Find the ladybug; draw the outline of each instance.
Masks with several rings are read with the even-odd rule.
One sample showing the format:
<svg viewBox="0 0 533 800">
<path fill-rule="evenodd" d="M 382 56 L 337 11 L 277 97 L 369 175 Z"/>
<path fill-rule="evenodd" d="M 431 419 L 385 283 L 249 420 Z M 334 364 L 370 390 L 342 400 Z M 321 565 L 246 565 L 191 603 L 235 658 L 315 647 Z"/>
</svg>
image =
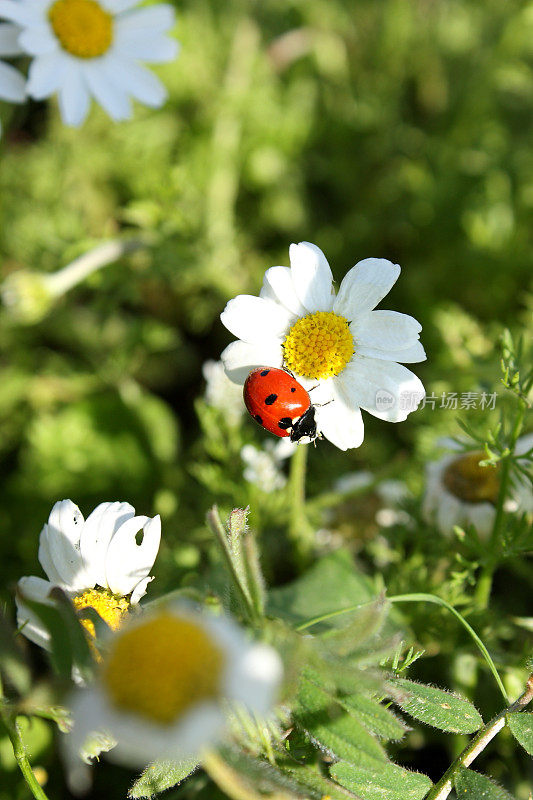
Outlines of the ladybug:
<svg viewBox="0 0 533 800">
<path fill-rule="evenodd" d="M 261 367 L 250 372 L 244 385 L 243 395 L 246 407 L 251 416 L 264 428 L 278 437 L 290 437 L 292 442 L 310 442 L 315 440 L 318 436 L 314 407 L 308 393 L 289 372 L 279 368 Z"/>
</svg>

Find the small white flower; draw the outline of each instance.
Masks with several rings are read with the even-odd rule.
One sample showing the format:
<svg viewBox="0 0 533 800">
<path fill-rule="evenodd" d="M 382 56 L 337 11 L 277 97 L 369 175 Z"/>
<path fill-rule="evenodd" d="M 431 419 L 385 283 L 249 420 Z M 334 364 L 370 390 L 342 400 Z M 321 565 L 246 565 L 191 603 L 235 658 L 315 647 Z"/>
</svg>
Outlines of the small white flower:
<svg viewBox="0 0 533 800">
<path fill-rule="evenodd" d="M 342 495 L 354 493 L 358 491 L 362 491 L 370 486 L 374 479 L 374 475 L 369 471 L 361 470 L 343 474 L 334 482 L 333 487 L 334 491 Z"/>
<path fill-rule="evenodd" d="M 400 274 L 400 267 L 384 259 L 369 258 L 360 262 L 345 275 L 337 295 L 334 291 L 331 269 L 322 251 L 310 242 L 290 246 L 291 267 L 276 266 L 267 270 L 259 297 L 240 295 L 229 302 L 221 316 L 222 323 L 240 340 L 229 345 L 221 355 L 227 374 L 236 383 L 243 384 L 249 372 L 260 366 L 285 367 L 294 373 L 299 382 L 308 390 L 313 387 L 312 400 L 315 405 L 318 430 L 341 450 L 360 446 L 365 436 L 361 408 L 382 419 L 394 422 L 402 421 L 415 409 L 425 394 L 421 381 L 401 363 L 421 362 L 427 357 L 419 340 L 421 326 L 414 318 L 400 313 L 374 309 L 392 287 Z"/>
<path fill-rule="evenodd" d="M 244 411 L 243 398 L 242 389 L 229 379 L 225 372 L 224 366 L 221 361 L 209 360 L 203 364 L 202 369 L 203 376 L 206 382 L 205 397 L 207 404 L 224 412 L 229 422 L 234 425 L 238 423 Z"/>
<path fill-rule="evenodd" d="M 267 493 L 271 493 L 284 487 L 287 481 L 286 477 L 279 467 L 282 462 L 293 453 L 297 445 L 285 438 L 277 442 L 266 441 L 262 448 L 258 448 L 251 444 L 245 445 L 241 450 L 241 457 L 246 466 L 243 474 L 245 479 Z"/>
<path fill-rule="evenodd" d="M 18 584 L 19 591 L 16 599 L 18 624 L 26 637 L 43 648 L 48 648 L 50 643 L 49 634 L 37 617 L 24 602 L 24 598 L 44 603 L 49 602 L 49 592 L 55 586 L 60 587 L 71 596 L 76 608 L 93 607 L 112 629 L 118 627 L 129 606 L 137 604 L 146 592 L 147 585 L 152 579 L 149 575 L 158 552 L 161 535 L 160 517 L 135 516 L 135 509 L 126 502 L 110 502 L 99 504 L 85 521 L 78 507 L 70 499 L 55 503 L 40 535 L 39 560 L 49 580 L 33 576 L 21 578 Z M 84 621 L 88 630 L 93 630 L 91 621 Z M 136 538 L 142 530 L 142 541 L 138 545 Z"/>
<path fill-rule="evenodd" d="M 227 701 L 244 705 L 250 712 L 265 715 L 271 710 L 282 675 L 281 663 L 276 651 L 265 645 L 251 644 L 243 631 L 228 618 L 210 616 L 173 604 L 131 620 L 110 636 L 96 683 L 75 693 L 71 704 L 74 726 L 66 744 L 69 751 L 79 751 L 91 730 L 106 730 L 118 743 L 110 755 L 112 759 L 134 766 L 142 766 L 156 759 L 180 760 L 198 754 L 202 748 L 220 738 L 226 725 L 224 706 Z"/>
<path fill-rule="evenodd" d="M 172 60 L 178 53 L 178 43 L 165 35 L 174 23 L 174 11 L 171 5 L 158 4 L 138 9 L 138 0 L 0 0 L 0 15 L 20 26 L 19 44 L 27 54 L 33 57 L 29 70 L 27 93 L 38 100 L 58 94 L 60 112 L 64 123 L 78 127 L 86 118 L 92 96 L 113 120 L 123 120 L 131 117 L 131 97 L 150 107 L 159 107 L 166 99 L 166 89 L 156 77 L 139 62 L 160 63 Z"/>
<path fill-rule="evenodd" d="M 11 65 L 0 61 L 0 100 L 15 103 L 22 103 L 26 98 L 26 83 L 24 77 Z M 12 24 L 0 24 L 0 57 L 11 57 L 19 55 L 23 52 L 18 44 L 18 37 L 20 33 L 20 28 Z"/>
<path fill-rule="evenodd" d="M 470 524 L 474 526 L 480 536 L 485 537 L 490 533 L 494 522 L 500 484 L 499 469 L 494 467 L 480 467 L 478 462 L 486 458 L 485 453 L 479 450 L 464 452 L 459 444 L 453 440 L 443 439 L 438 444 L 456 452 L 446 455 L 437 461 L 428 464 L 426 468 L 426 490 L 422 507 L 423 515 L 428 522 L 435 524 L 442 534 L 446 535 L 451 533 L 454 526 L 464 527 Z M 514 476 L 510 497 L 506 503 L 506 511 L 533 513 L 533 491 L 526 481 Z M 518 439 L 515 453 L 520 456 L 533 446 L 533 434 Z"/>
</svg>

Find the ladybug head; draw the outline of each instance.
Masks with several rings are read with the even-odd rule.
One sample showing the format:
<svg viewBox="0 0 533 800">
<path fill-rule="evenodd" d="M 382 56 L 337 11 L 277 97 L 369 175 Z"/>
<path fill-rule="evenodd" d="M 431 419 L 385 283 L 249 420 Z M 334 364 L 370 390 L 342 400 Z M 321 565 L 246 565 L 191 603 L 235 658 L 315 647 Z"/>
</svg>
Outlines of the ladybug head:
<svg viewBox="0 0 533 800">
<path fill-rule="evenodd" d="M 315 418 L 315 409 L 312 404 L 307 410 L 294 424 L 291 431 L 290 438 L 291 442 L 304 443 L 309 443 L 313 441 L 318 437 L 318 433 Z"/>
</svg>

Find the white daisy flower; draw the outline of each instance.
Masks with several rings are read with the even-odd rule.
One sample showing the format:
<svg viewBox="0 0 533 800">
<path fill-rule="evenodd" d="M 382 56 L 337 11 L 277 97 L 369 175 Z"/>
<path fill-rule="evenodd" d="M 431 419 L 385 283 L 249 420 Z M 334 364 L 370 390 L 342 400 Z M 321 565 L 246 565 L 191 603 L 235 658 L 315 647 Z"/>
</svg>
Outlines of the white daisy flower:
<svg viewBox="0 0 533 800">
<path fill-rule="evenodd" d="M 0 100 L 15 103 L 22 103 L 26 98 L 26 81 L 19 71 L 9 64 L 0 61 Z M 23 52 L 18 43 L 18 37 L 20 33 L 20 28 L 12 24 L 0 24 L 0 57 L 11 57 L 19 55 Z"/>
<path fill-rule="evenodd" d="M 276 652 L 266 645 L 250 643 L 242 630 L 230 618 L 209 616 L 180 605 L 172 604 L 131 620 L 110 636 L 96 683 L 75 693 L 71 704 L 74 726 L 67 743 L 68 750 L 78 752 L 91 730 L 107 730 L 118 742 L 110 758 L 134 766 L 142 766 L 156 759 L 178 760 L 196 755 L 207 745 L 220 738 L 226 725 L 225 702 L 242 704 L 251 712 L 264 716 L 271 710 L 282 675 L 281 662 Z"/>
<path fill-rule="evenodd" d="M 244 413 L 243 396 L 242 390 L 236 384 L 229 380 L 225 372 L 224 366 L 221 361 L 209 360 L 203 364 L 202 369 L 203 376 L 206 382 L 205 394 L 204 396 L 207 404 L 224 412 L 228 420 L 232 425 L 236 425 Z"/>
<path fill-rule="evenodd" d="M 497 502 L 500 486 L 500 472 L 498 467 L 481 467 L 478 463 L 486 458 L 486 454 L 481 450 L 465 452 L 457 442 L 444 438 L 438 444 L 454 451 L 427 465 L 426 470 L 426 490 L 422 507 L 423 517 L 431 524 L 435 524 L 441 533 L 446 535 L 451 533 L 454 526 L 465 527 L 470 524 L 474 526 L 480 536 L 485 537 L 490 533 L 495 519 Z M 506 502 L 505 509 L 510 512 L 533 513 L 533 492 L 529 483 L 514 475 L 510 497 Z M 533 435 L 527 435 L 518 440 L 515 453 L 520 456 L 533 447 Z"/>
<path fill-rule="evenodd" d="M 93 607 L 111 628 L 116 629 L 131 605 L 136 605 L 146 592 L 147 585 L 152 579 L 149 575 L 158 552 L 161 535 L 160 517 L 135 516 L 135 509 L 126 502 L 109 502 L 98 505 L 85 521 L 78 507 L 70 499 L 55 503 L 40 535 L 39 560 L 49 580 L 33 576 L 21 578 L 18 583 L 17 606 L 17 621 L 23 635 L 46 650 L 50 645 L 50 636 L 36 615 L 24 604 L 24 599 L 47 603 L 51 589 L 56 586 L 68 593 L 77 609 Z M 95 634 L 92 621 L 84 620 L 83 624 L 91 634 Z M 142 531 L 142 542 L 137 544 L 136 536 Z"/>
<path fill-rule="evenodd" d="M 303 242 L 289 247 L 291 267 L 276 266 L 267 270 L 259 297 L 241 295 L 230 301 L 221 316 L 222 323 L 240 340 L 229 345 L 222 354 L 227 374 L 234 382 L 243 384 L 250 370 L 261 366 L 286 367 L 307 390 L 314 387 L 312 396 L 318 430 L 341 450 L 360 446 L 365 436 L 361 408 L 382 419 L 394 422 L 402 421 L 415 409 L 425 393 L 421 381 L 399 362 L 411 363 L 423 361 L 426 357 L 419 339 L 421 326 L 414 318 L 397 312 L 374 309 L 395 283 L 401 268 L 384 259 L 369 258 L 358 263 L 343 279 L 338 294 L 334 293 L 331 269 L 322 251 L 311 243 Z"/>
<path fill-rule="evenodd" d="M 288 480 L 280 468 L 283 461 L 293 453 L 297 445 L 293 443 L 288 439 L 282 439 L 277 443 L 267 440 L 262 448 L 258 448 L 251 444 L 245 445 L 241 450 L 241 457 L 245 465 L 245 469 L 243 473 L 245 479 L 267 493 L 271 493 L 284 487 Z"/>
<path fill-rule="evenodd" d="M 80 126 L 86 118 L 92 96 L 114 121 L 129 119 L 132 113 L 130 97 L 150 107 L 158 107 L 165 101 L 167 94 L 163 84 L 139 62 L 160 63 L 172 60 L 178 53 L 178 43 L 165 35 L 174 23 L 174 11 L 171 5 L 159 4 L 137 9 L 138 0 L 0 0 L 0 15 L 20 26 L 19 45 L 33 58 L 29 70 L 27 92 L 33 99 L 41 100 L 57 93 L 61 115 L 67 125 Z"/>
</svg>

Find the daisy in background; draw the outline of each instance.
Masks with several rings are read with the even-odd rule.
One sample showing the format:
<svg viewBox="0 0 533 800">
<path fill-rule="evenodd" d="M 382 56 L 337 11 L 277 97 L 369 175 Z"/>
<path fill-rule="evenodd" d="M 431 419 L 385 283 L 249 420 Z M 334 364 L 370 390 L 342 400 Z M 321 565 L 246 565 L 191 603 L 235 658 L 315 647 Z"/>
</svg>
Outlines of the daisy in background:
<svg viewBox="0 0 533 800">
<path fill-rule="evenodd" d="M 425 360 L 426 356 L 419 339 L 421 326 L 414 318 L 400 313 L 374 309 L 392 287 L 400 274 L 400 267 L 384 259 L 369 258 L 360 262 L 347 273 L 335 295 L 331 270 L 322 250 L 310 243 L 303 242 L 289 247 L 291 267 L 275 266 L 266 271 L 260 297 L 241 295 L 230 301 L 221 316 L 222 322 L 239 341 L 231 343 L 221 354 L 227 374 L 236 383 L 243 384 L 250 371 L 260 366 L 284 367 L 292 372 L 300 383 L 308 390 L 314 387 L 312 400 L 315 405 L 318 430 L 335 445 L 343 450 L 360 446 L 365 436 L 361 409 L 387 421 L 396 422 L 404 420 L 414 410 L 425 395 L 424 387 L 418 378 L 399 362 L 412 363 Z"/>
<path fill-rule="evenodd" d="M 33 576 L 21 578 L 18 583 L 17 603 L 17 621 L 22 633 L 33 642 L 47 650 L 50 645 L 50 636 L 38 618 L 24 602 L 24 598 L 43 603 L 49 602 L 49 591 L 56 586 L 68 593 L 77 609 L 92 607 L 113 630 L 118 627 L 131 606 L 136 605 L 146 592 L 147 585 L 152 579 L 149 575 L 158 552 L 161 535 L 160 517 L 135 516 L 135 509 L 125 502 L 101 503 L 85 521 L 78 507 L 70 499 L 55 503 L 40 535 L 39 560 L 49 580 Z M 94 636 L 94 624 L 89 620 L 83 620 L 83 626 Z M 142 531 L 142 541 L 137 545 L 137 535 Z"/>
<path fill-rule="evenodd" d="M 243 630 L 227 617 L 216 617 L 195 611 L 188 606 L 171 604 L 129 620 L 115 633 L 110 633 L 95 683 L 74 693 L 71 704 L 74 726 L 65 743 L 70 758 L 81 749 L 87 736 L 94 730 L 107 730 L 118 742 L 109 757 L 126 765 L 143 766 L 154 760 L 182 760 L 198 755 L 203 748 L 220 738 L 226 726 L 226 707 L 227 702 L 242 704 L 251 712 L 264 716 L 271 711 L 282 676 L 282 666 L 278 654 L 268 645 L 250 643 Z"/>
<path fill-rule="evenodd" d="M 284 487 L 287 483 L 287 479 L 280 467 L 287 458 L 292 455 L 297 445 L 288 439 L 282 439 L 278 442 L 266 441 L 261 449 L 251 444 L 244 445 L 241 450 L 241 457 L 245 465 L 243 475 L 246 480 L 267 493 L 271 493 Z"/>
<path fill-rule="evenodd" d="M 204 398 L 207 404 L 223 412 L 230 424 L 234 426 L 238 424 L 244 412 L 243 397 L 242 391 L 236 384 L 229 380 L 225 372 L 224 366 L 221 361 L 209 360 L 202 365 L 202 373 L 206 383 Z"/>
<path fill-rule="evenodd" d="M 428 522 L 436 525 L 440 532 L 445 535 L 451 534 L 454 526 L 465 527 L 471 523 L 482 537 L 487 537 L 493 527 L 500 485 L 500 467 L 480 466 L 479 462 L 486 458 L 486 454 L 479 450 L 465 451 L 459 443 L 449 439 L 441 439 L 438 444 L 454 452 L 447 454 L 437 461 L 428 464 L 426 470 L 427 485 L 422 507 L 423 515 Z M 504 506 L 508 512 L 533 513 L 533 490 L 523 477 L 515 474 L 512 480 L 511 495 Z M 522 437 L 517 441 L 515 455 L 521 456 L 533 447 L 533 433 Z"/>
<path fill-rule="evenodd" d="M 0 61 L 0 100 L 19 104 L 24 102 L 26 98 L 26 82 L 23 76 L 11 65 Z M 22 51 L 18 43 L 18 37 L 20 33 L 20 29 L 16 26 L 12 24 L 0 24 L 0 57 L 11 57 L 21 55 Z M 2 130 L 0 122 L 0 135 Z"/>
<path fill-rule="evenodd" d="M 160 107 L 168 95 L 158 78 L 139 62 L 162 63 L 175 59 L 178 51 L 177 41 L 165 35 L 174 24 L 174 11 L 171 5 L 159 4 L 137 9 L 138 0 L 0 0 L 0 16 L 18 25 L 21 31 L 18 42 L 23 51 L 32 58 L 28 76 L 27 93 L 35 99 L 41 100 L 57 94 L 62 118 L 67 125 L 78 126 L 83 123 L 89 110 L 91 97 L 95 99 L 114 121 L 131 118 L 131 97 L 150 107 Z"/>
</svg>

